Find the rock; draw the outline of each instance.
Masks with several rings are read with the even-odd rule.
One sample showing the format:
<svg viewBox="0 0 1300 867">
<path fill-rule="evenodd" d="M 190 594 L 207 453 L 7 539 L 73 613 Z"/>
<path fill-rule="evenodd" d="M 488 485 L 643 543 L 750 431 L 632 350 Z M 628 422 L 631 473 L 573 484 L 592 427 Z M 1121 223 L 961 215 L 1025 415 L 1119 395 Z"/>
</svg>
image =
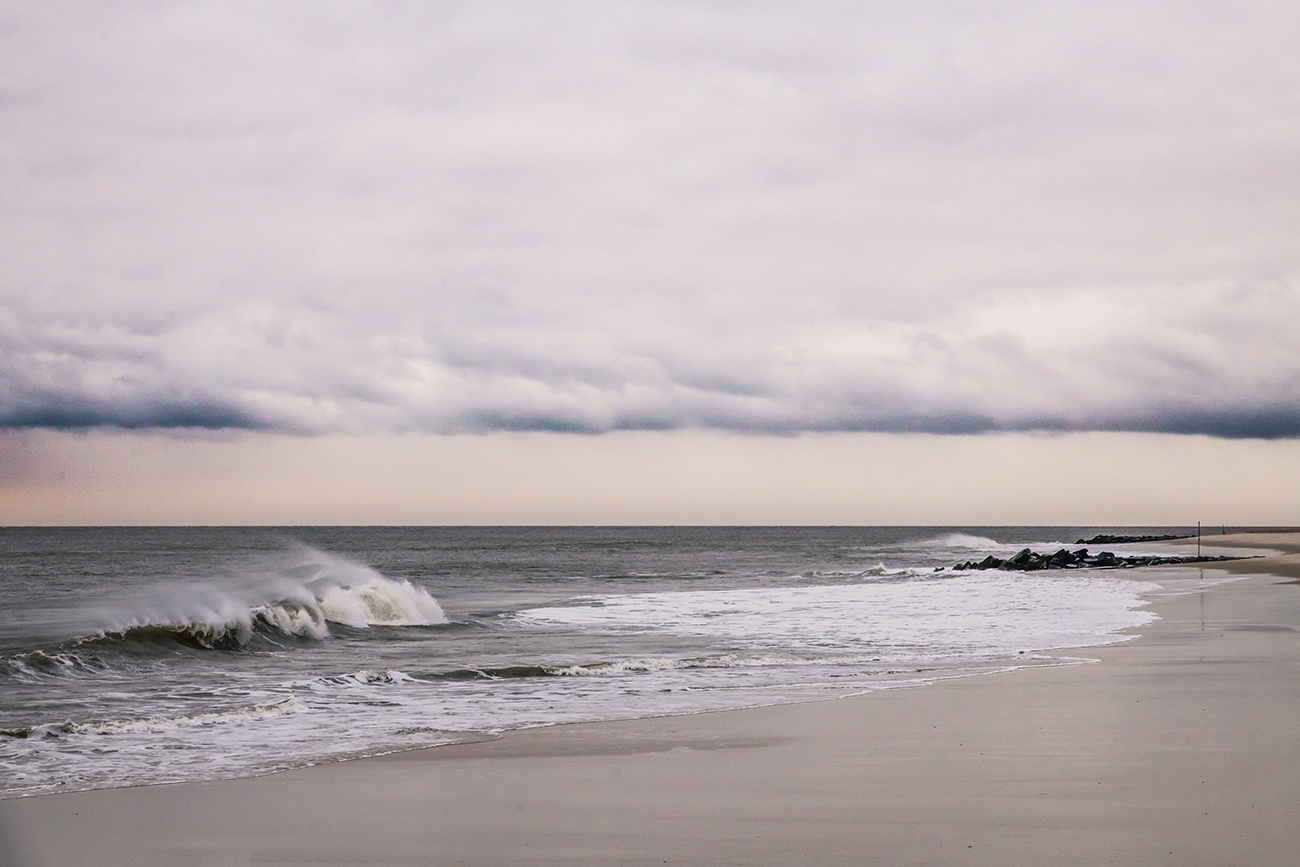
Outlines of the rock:
<svg viewBox="0 0 1300 867">
<path fill-rule="evenodd" d="M 1119 556 L 1107 550 L 1093 556 L 1084 548 L 1071 552 L 1063 548 L 1052 554 L 1039 553 L 1025 547 L 1005 561 L 990 554 L 978 562 L 968 561 L 954 565 L 952 569 L 956 571 L 997 569 L 1007 571 L 1039 571 L 1047 569 L 1110 568 L 1123 568 L 1246 559 L 1245 557 L 1219 556 Z M 944 567 L 940 567 L 934 571 L 941 571 Z"/>
<path fill-rule="evenodd" d="M 1190 534 L 1166 535 L 1121 535 L 1101 534 L 1089 539 L 1080 539 L 1074 544 L 1081 545 L 1094 544 L 1098 545 L 1109 544 L 1119 544 L 1139 542 L 1155 542 L 1186 538 L 1190 538 Z"/>
<path fill-rule="evenodd" d="M 1060 567 L 1068 567 L 1074 565 L 1078 558 L 1066 549 L 1061 549 L 1051 556 L 1050 563 Z"/>
</svg>

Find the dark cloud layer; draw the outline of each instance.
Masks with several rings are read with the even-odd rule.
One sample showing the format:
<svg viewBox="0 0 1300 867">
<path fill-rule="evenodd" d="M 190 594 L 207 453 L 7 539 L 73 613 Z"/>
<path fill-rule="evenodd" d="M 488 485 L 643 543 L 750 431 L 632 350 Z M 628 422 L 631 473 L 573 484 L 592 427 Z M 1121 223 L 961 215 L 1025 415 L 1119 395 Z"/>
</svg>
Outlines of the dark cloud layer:
<svg viewBox="0 0 1300 867">
<path fill-rule="evenodd" d="M 1300 437 L 1300 351 L 1297 347 L 1300 199 L 1297 13 L 1284 4 L 1248 3 L 1225 11 L 1167 3 L 1016 6 L 958 4 L 629 4 L 157 4 L 9 5 L 0 15 L 0 178 L 0 426 L 11 428 L 197 428 L 318 433 L 713 429 L 780 434 L 844 430 L 975 434 L 994 431 L 1152 431 L 1236 438 Z"/>
</svg>

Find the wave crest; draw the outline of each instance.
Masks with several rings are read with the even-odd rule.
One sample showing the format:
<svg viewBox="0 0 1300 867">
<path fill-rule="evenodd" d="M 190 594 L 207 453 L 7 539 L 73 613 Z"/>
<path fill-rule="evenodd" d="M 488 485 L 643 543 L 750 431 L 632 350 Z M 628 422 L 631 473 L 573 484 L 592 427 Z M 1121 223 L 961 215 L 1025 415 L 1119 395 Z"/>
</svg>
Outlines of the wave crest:
<svg viewBox="0 0 1300 867">
<path fill-rule="evenodd" d="M 386 670 L 364 670 L 344 675 L 330 676 L 321 676 L 302 682 L 309 688 L 315 688 L 325 686 L 356 686 L 393 685 L 411 683 L 419 683 L 420 680 L 396 669 Z"/>
<path fill-rule="evenodd" d="M 303 547 L 298 562 L 278 572 L 248 577 L 222 585 L 164 585 L 151 588 L 147 598 L 141 597 L 120 609 L 101 613 L 104 625 L 78 643 L 102 641 L 171 642 L 198 649 L 238 650 L 262 640 L 323 640 L 331 637 L 330 624 L 352 628 L 429 626 L 448 622 L 445 614 L 431 593 L 403 579 L 390 579 L 362 564 Z"/>
<path fill-rule="evenodd" d="M 70 651 L 49 651 L 38 649 L 0 658 L 0 678 L 5 676 L 28 681 L 37 681 L 49 676 L 74 676 L 80 674 L 94 674 L 105 670 L 110 666 L 98 657 L 78 654 Z"/>
<path fill-rule="evenodd" d="M 960 533 L 951 533 L 922 542 L 921 544 L 927 547 L 942 548 L 959 548 L 977 550 L 982 550 L 1001 547 L 1001 543 L 989 538 Z"/>
</svg>

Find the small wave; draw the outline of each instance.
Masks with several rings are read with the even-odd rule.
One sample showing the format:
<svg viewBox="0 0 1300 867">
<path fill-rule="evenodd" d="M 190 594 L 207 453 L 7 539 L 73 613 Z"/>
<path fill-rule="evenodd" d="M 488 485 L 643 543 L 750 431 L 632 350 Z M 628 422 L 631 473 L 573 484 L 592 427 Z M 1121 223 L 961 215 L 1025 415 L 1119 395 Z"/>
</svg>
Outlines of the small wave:
<svg viewBox="0 0 1300 867">
<path fill-rule="evenodd" d="M 555 672 L 560 676 L 581 677 L 605 676 L 629 673 L 643 673 L 710 668 L 733 668 L 772 665 L 773 661 L 769 659 L 746 657 L 734 654 L 726 654 L 721 656 L 682 659 L 662 658 L 633 659 L 566 667 Z"/>
<path fill-rule="evenodd" d="M 440 673 L 434 677 L 440 680 L 498 680 L 560 676 L 563 667 L 543 665 L 516 665 L 507 666 L 456 669 Z"/>
<path fill-rule="evenodd" d="M 38 649 L 22 653 L 16 654 L 0 659 L 0 677 L 8 677 L 29 681 L 37 681 L 53 676 L 71 676 L 79 674 L 93 674 L 108 670 L 108 664 L 96 656 L 79 654 L 71 651 L 47 651 Z"/>
<path fill-rule="evenodd" d="M 803 573 L 797 577 L 807 580 L 825 580 L 830 581 L 861 580 L 884 577 L 888 578 L 911 575 L 910 570 L 902 569 L 891 569 L 882 562 L 868 568 L 852 570 L 811 570 Z"/>
<path fill-rule="evenodd" d="M 803 656 L 788 654 L 723 654 L 715 656 L 686 658 L 642 658 L 561 666 L 540 664 L 458 669 L 441 673 L 435 677 L 442 680 L 501 680 L 523 678 L 569 677 L 597 677 L 679 670 L 753 668 L 780 666 L 805 666 L 845 663 L 845 657 Z"/>
<path fill-rule="evenodd" d="M 960 533 L 951 533 L 940 537 L 924 541 L 920 544 L 926 547 L 943 548 L 958 548 L 976 550 L 982 550 L 1001 547 L 1001 543 L 989 538 L 976 536 Z"/>
<path fill-rule="evenodd" d="M 776 653 L 762 654 L 725 654 L 714 656 L 679 659 L 667 658 L 634 659 L 566 667 L 556 671 L 557 675 L 582 677 L 681 670 L 708 669 L 761 668 L 783 666 L 808 666 L 828 664 L 841 664 L 846 660 L 842 657 L 815 657 Z"/>
<path fill-rule="evenodd" d="M 117 720 L 80 723 L 68 722 L 1 730 L 0 734 L 16 738 L 57 738 L 65 735 L 82 734 L 103 735 L 163 731 L 192 727 L 202 727 L 259 720 L 304 711 L 305 707 L 295 699 L 288 698 L 271 704 L 169 718 L 157 717 L 133 720 Z"/>
<path fill-rule="evenodd" d="M 412 683 L 419 683 L 419 679 L 398 670 L 382 670 L 378 671 L 364 670 L 345 675 L 335 676 L 320 676 L 306 681 L 302 684 L 309 687 L 329 685 L 382 685 Z"/>
</svg>

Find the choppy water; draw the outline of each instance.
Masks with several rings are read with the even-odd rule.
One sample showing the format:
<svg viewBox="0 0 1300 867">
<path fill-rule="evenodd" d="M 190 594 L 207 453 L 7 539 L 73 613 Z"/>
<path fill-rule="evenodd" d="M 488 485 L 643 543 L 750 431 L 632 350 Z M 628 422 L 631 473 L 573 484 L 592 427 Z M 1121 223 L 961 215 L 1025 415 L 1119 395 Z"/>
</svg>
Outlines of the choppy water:
<svg viewBox="0 0 1300 867">
<path fill-rule="evenodd" d="M 524 726 L 702 711 L 824 698 L 1018 666 L 1057 663 L 1046 651 L 1121 641 L 1121 630 L 1148 622 L 1137 584 L 1120 572 L 935 572 L 971 556 L 1061 545 L 1106 528 L 153 528 L 0 529 L 0 796 L 233 776 L 470 739 Z"/>
</svg>

